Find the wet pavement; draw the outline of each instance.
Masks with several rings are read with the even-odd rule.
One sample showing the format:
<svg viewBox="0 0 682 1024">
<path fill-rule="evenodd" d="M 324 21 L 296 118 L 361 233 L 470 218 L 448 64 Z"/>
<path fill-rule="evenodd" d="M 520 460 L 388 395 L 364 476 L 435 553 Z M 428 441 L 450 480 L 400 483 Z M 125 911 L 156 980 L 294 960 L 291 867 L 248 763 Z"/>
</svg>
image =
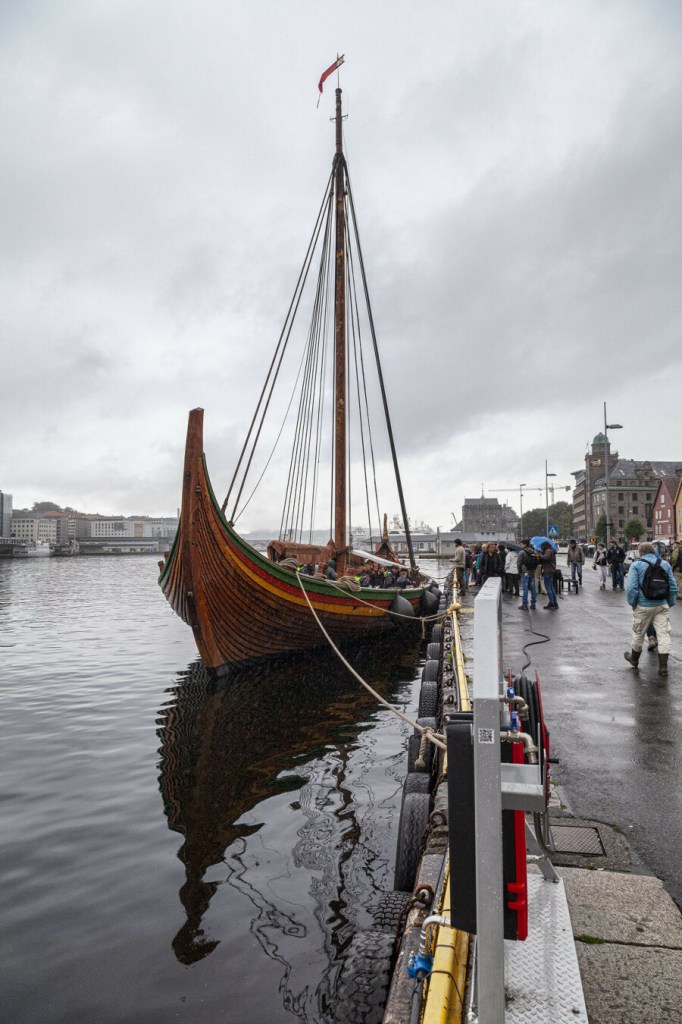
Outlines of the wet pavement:
<svg viewBox="0 0 682 1024">
<path fill-rule="evenodd" d="M 552 754 L 561 760 L 551 771 L 572 814 L 618 826 L 642 867 L 658 876 L 681 907 L 682 903 L 682 606 L 672 608 L 673 645 L 668 678 L 659 678 L 657 657 L 644 650 L 637 673 L 625 661 L 622 654 L 630 648 L 631 611 L 622 591 L 599 591 L 596 574 L 588 561 L 580 594 L 564 592 L 558 612 L 544 611 L 542 597 L 532 618 L 532 628 L 551 637 L 550 642 L 528 648 L 532 671 L 539 671 L 546 722 L 551 733 Z M 520 599 L 503 596 L 504 666 L 516 672 L 524 665 L 523 645 L 540 638 L 529 632 L 529 615 L 518 610 Z"/>
</svg>

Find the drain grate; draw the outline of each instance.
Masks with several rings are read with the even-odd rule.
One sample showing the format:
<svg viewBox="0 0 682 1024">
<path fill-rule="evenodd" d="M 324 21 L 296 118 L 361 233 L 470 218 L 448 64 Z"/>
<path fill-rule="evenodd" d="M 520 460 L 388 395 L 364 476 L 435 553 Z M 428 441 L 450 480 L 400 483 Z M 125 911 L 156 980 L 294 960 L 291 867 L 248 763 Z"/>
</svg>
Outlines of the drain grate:
<svg viewBox="0 0 682 1024">
<path fill-rule="evenodd" d="M 579 854 L 597 856 L 605 856 L 605 852 L 597 829 L 592 827 L 570 826 L 552 826 L 551 830 L 554 841 L 556 853 Z"/>
</svg>

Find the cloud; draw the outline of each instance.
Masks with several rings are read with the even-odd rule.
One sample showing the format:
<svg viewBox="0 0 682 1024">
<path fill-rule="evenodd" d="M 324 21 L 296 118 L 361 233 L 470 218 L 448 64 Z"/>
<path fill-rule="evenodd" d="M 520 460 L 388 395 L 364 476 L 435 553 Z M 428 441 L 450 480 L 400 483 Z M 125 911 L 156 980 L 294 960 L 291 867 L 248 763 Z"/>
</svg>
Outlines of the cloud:
<svg viewBox="0 0 682 1024">
<path fill-rule="evenodd" d="M 199 404 L 206 409 L 206 449 L 217 492 L 226 487 L 276 342 L 329 170 L 332 148 L 331 87 L 316 110 L 316 80 L 335 52 L 345 52 L 346 140 L 378 332 L 408 501 L 414 514 L 442 525 L 479 485 L 509 487 L 542 475 L 546 457 L 567 484 L 583 456 L 584 441 L 599 430 L 604 397 L 626 427 L 618 447 L 632 458 L 682 458 L 673 440 L 681 435 L 679 274 L 680 258 L 680 16 L 666 4 L 563 2 L 411 4 L 346 4 L 341 26 L 333 10 L 311 2 L 243 4 L 128 2 L 111 5 L 27 3 L 4 8 L 0 80 L 2 270 L 0 416 L 3 454 L 0 484 L 22 505 L 43 498 L 102 511 L 174 512 L 179 499 L 186 411 Z M 241 524 L 276 524 L 288 458 L 284 435 L 281 449 Z M 303 337 L 296 337 L 264 439 L 263 462 L 282 420 Z M 376 425 L 382 511 L 397 511 L 385 436 Z M 641 400 L 641 387 L 654 390 L 664 423 Z"/>
</svg>

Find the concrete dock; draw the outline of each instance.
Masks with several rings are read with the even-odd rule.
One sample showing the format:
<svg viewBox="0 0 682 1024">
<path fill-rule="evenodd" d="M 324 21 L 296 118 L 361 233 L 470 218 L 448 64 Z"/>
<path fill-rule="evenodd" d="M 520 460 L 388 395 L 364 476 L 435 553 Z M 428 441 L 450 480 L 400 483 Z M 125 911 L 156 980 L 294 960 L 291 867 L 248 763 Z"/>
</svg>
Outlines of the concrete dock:
<svg viewBox="0 0 682 1024">
<path fill-rule="evenodd" d="M 552 858 L 565 887 L 590 1024 L 638 1024 L 642 1021 L 682 1023 L 682 915 L 673 896 L 682 903 L 682 809 L 680 805 L 682 774 L 682 619 L 679 608 L 672 609 L 673 649 L 668 679 L 658 677 L 656 656 L 643 652 L 640 672 L 634 672 L 622 657 L 629 648 L 631 612 L 621 591 L 600 591 L 587 563 L 581 593 L 563 591 L 558 613 L 544 611 L 541 596 L 530 623 L 527 613 L 518 610 L 519 598 L 503 596 L 504 666 L 518 672 L 526 660 L 522 645 L 541 638 L 529 632 L 529 627 L 550 637 L 550 642 L 527 648 L 532 671 L 538 668 L 546 720 L 558 765 L 552 765 L 553 792 L 549 818 L 559 848 L 575 847 Z M 466 659 L 473 658 L 473 630 L 463 625 L 471 615 L 462 616 L 462 639 Z M 472 588 L 463 603 L 471 608 L 478 589 Z M 472 675 L 476 667 L 467 659 L 467 673 Z"/>
</svg>

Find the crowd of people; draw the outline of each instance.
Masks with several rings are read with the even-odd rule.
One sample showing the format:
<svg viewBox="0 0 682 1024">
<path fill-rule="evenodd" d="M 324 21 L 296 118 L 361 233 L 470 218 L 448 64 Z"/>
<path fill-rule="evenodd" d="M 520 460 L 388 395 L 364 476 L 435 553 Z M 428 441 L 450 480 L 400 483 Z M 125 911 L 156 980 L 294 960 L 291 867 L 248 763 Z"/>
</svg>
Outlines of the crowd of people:
<svg viewBox="0 0 682 1024">
<path fill-rule="evenodd" d="M 469 546 L 457 538 L 455 556 L 450 560 L 454 565 L 460 591 L 464 593 L 469 586 L 482 586 L 489 577 L 501 577 L 503 593 L 523 597 L 519 610 L 535 609 L 537 595 L 546 594 L 549 599 L 546 610 L 555 610 L 559 607 L 556 597 L 557 555 L 549 541 L 543 541 L 539 549 L 533 548 L 529 539 L 522 540 L 519 551 L 503 543 L 479 543 Z M 605 591 L 609 575 L 613 589 L 624 589 L 626 551 L 615 540 L 611 540 L 608 549 L 601 543 L 594 549 L 593 566 L 598 575 L 600 589 Z M 583 570 L 586 562 L 585 549 L 573 538 L 566 551 L 566 565 L 570 570 L 570 579 L 580 587 L 583 582 Z M 673 542 L 670 560 L 671 569 L 682 586 L 682 550 L 678 542 Z"/>
<path fill-rule="evenodd" d="M 519 550 L 503 543 L 490 542 L 486 544 L 477 543 L 466 547 L 459 538 L 455 540 L 456 551 L 452 560 L 457 577 L 460 592 L 464 593 L 469 586 L 481 586 L 491 577 L 501 578 L 503 592 L 513 596 L 520 596 L 522 601 L 519 608 L 523 610 L 535 609 L 538 594 L 548 596 L 547 610 L 558 610 L 555 580 L 557 569 L 556 554 L 550 542 L 544 541 L 539 549 L 534 548 L 529 539 L 523 539 Z"/>
<path fill-rule="evenodd" d="M 404 589 L 417 586 L 419 574 L 418 570 L 413 573 L 415 580 L 411 579 L 408 568 L 399 564 L 384 566 L 376 562 L 368 562 L 359 567 L 353 566 L 348 572 L 363 588 L 380 589 Z M 304 563 L 298 565 L 297 572 L 302 574 L 334 581 L 338 579 L 335 560 L 331 558 L 328 562 L 318 564 Z"/>
<path fill-rule="evenodd" d="M 548 541 L 543 541 L 539 549 L 533 547 L 529 539 L 522 540 L 520 549 L 516 550 L 502 543 L 465 545 L 457 538 L 455 555 L 452 559 L 460 592 L 464 593 L 470 587 L 481 586 L 491 577 L 501 578 L 503 592 L 521 597 L 520 610 L 536 609 L 537 594 L 547 593 L 548 601 L 544 608 L 551 611 L 558 609 L 556 583 L 562 572 L 557 569 L 556 551 Z M 641 542 L 630 566 L 627 582 L 626 598 L 633 611 L 632 649 L 624 655 L 626 660 L 636 669 L 646 637 L 649 650 L 658 651 L 660 675 L 668 675 L 667 663 L 671 648 L 671 629 L 669 609 L 674 606 L 682 583 L 682 548 L 676 540 L 672 545 L 669 558 L 662 557 L 651 543 Z M 598 574 L 599 590 L 606 590 L 609 573 L 613 590 L 625 590 L 626 551 L 614 538 L 607 547 L 600 542 L 594 549 L 593 568 Z M 584 548 L 573 538 L 567 547 L 566 564 L 575 587 L 581 587 L 586 559 Z"/>
</svg>

